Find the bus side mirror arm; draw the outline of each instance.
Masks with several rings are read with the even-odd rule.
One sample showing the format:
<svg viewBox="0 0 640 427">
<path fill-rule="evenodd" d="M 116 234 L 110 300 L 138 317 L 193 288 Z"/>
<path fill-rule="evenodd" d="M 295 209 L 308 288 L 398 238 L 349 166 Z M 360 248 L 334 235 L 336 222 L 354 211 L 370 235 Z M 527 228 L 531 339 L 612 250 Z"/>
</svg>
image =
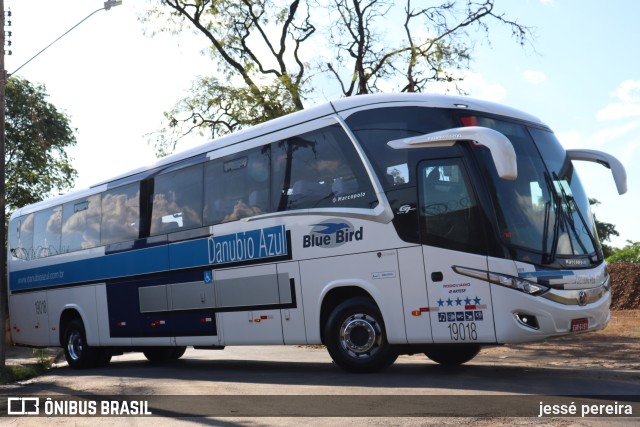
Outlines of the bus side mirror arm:
<svg viewBox="0 0 640 427">
<path fill-rule="evenodd" d="M 387 143 L 391 148 L 398 149 L 453 146 L 457 141 L 470 140 L 477 146 L 484 146 L 489 149 L 499 177 L 506 180 L 515 180 L 517 177 L 517 170 L 516 155 L 514 147 L 506 136 L 499 132 L 489 128 L 476 126 L 449 129 L 417 136 L 390 141 Z"/>
<path fill-rule="evenodd" d="M 566 151 L 570 160 L 588 161 L 598 163 L 611 170 L 618 193 L 621 195 L 627 192 L 627 176 L 625 168 L 617 158 L 609 154 L 600 151 L 587 149 L 571 149 Z"/>
</svg>

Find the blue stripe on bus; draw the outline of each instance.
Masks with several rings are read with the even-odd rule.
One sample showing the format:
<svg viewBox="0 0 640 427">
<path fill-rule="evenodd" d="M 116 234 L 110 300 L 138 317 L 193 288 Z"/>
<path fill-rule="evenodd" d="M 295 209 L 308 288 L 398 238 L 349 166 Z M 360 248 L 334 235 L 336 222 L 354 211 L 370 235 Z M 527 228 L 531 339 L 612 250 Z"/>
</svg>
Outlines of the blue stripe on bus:
<svg viewBox="0 0 640 427">
<path fill-rule="evenodd" d="M 566 276 L 572 276 L 576 273 L 570 270 L 550 270 L 546 271 L 537 271 L 521 272 L 518 274 L 520 278 L 535 278 L 556 279 L 560 279 Z"/>
<path fill-rule="evenodd" d="M 138 245 L 132 245 L 130 250 L 113 251 L 102 256 L 13 272 L 9 275 L 11 292 L 24 291 L 68 285 L 96 282 L 133 276 L 138 276 L 172 270 L 202 267 L 231 266 L 258 263 L 268 260 L 291 259 L 289 238 L 284 225 L 239 233 L 203 238 L 168 244 L 161 244 L 157 246 L 148 246 L 143 249 L 133 249 Z M 227 248 L 240 241 L 241 237 L 252 241 L 256 250 L 249 256 L 244 255 L 240 257 L 233 253 L 225 250 L 216 255 L 216 245 Z"/>
<path fill-rule="evenodd" d="M 16 291 L 49 287 L 57 285 L 100 281 L 112 278 L 138 275 L 167 270 L 169 264 L 168 245 L 141 250 L 137 250 L 92 258 L 19 271 L 10 272 L 10 291 Z"/>
</svg>

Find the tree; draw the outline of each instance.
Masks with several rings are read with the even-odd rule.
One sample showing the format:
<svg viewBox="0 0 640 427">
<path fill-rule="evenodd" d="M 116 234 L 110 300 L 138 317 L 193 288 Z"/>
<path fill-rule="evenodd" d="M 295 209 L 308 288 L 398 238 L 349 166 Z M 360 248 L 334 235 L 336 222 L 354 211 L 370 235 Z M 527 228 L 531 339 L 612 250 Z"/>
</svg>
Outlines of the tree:
<svg viewBox="0 0 640 427">
<path fill-rule="evenodd" d="M 468 31 L 475 28 L 474 36 L 481 32 L 488 36 L 490 23 L 507 25 L 520 44 L 526 43 L 531 29 L 510 20 L 494 11 L 494 0 L 476 1 L 448 1 L 436 6 L 424 6 L 425 2 L 407 0 L 403 10 L 392 0 L 327 0 L 332 17 L 331 21 L 338 24 L 330 26 L 331 39 L 335 43 L 336 55 L 326 66 L 326 71 L 332 74 L 339 83 L 344 95 L 364 94 L 381 91 L 378 82 L 398 81 L 398 90 L 405 92 L 422 92 L 430 82 L 452 82 L 461 80 L 453 71 L 468 68 L 473 48 L 473 41 Z M 402 22 L 402 30 L 391 40 L 387 34 L 398 22 Z"/>
<path fill-rule="evenodd" d="M 157 6 L 152 8 L 146 18 L 147 22 L 166 20 L 167 24 L 159 31 L 180 31 L 186 28 L 193 29 L 207 38 L 211 45 L 210 53 L 216 64 L 219 73 L 212 77 L 199 77 L 193 86 L 192 95 L 179 101 L 173 110 L 165 114 L 168 127 L 159 136 L 156 146 L 160 154 L 172 151 L 179 138 L 197 129 L 208 129 L 214 136 L 231 132 L 239 128 L 263 122 L 303 108 L 302 86 L 307 68 L 300 55 L 300 47 L 317 29 L 311 24 L 310 11 L 304 0 L 291 0 L 287 2 L 275 0 L 161 0 Z"/>
<path fill-rule="evenodd" d="M 12 77 L 6 82 L 6 145 L 5 160 L 6 182 L 6 203 L 9 212 L 19 207 L 40 201 L 49 196 L 54 191 L 61 192 L 72 187 L 77 173 L 71 164 L 71 160 L 65 150 L 76 144 L 74 132 L 69 123 L 69 117 L 47 101 L 46 87 L 39 85 L 35 85 L 24 79 Z"/>
<path fill-rule="evenodd" d="M 12 77 L 5 82 L 5 177 L 6 181 L 5 194 L 5 221 L 9 212 L 21 206 L 43 200 L 54 190 L 62 191 L 71 187 L 77 174 L 71 163 L 65 149 L 76 144 L 74 133 L 69 124 L 69 118 L 46 100 L 47 95 L 45 87 L 41 85 L 35 85 L 24 79 Z M 0 367 L 4 367 L 6 354 L 5 341 L 6 330 L 4 317 L 7 313 L 8 291 L 4 279 L 0 288 L 0 303 L 2 304 L 0 322 L 3 326 L 3 332 L 0 336 Z"/>
<path fill-rule="evenodd" d="M 530 29 L 495 11 L 494 0 L 450 0 L 436 6 L 417 6 L 417 1 L 407 0 L 402 4 L 389 0 L 154 0 L 155 4 L 142 19 L 150 26 L 163 22 L 158 31 L 177 32 L 191 30 L 206 37 L 210 44 L 209 52 L 217 67 L 216 75 L 197 78 L 189 95 L 178 102 L 173 109 L 165 114 L 166 124 L 155 142 L 158 153 L 165 154 L 174 150 L 176 142 L 183 136 L 194 131 L 209 132 L 214 137 L 304 108 L 304 101 L 313 94 L 313 88 L 320 84 L 335 84 L 345 96 L 382 91 L 382 82 L 401 91 L 422 91 L 432 82 L 455 82 L 461 79 L 454 70 L 468 69 L 475 37 L 479 33 L 488 39 L 490 26 L 494 24 L 507 27 L 520 44 L 529 42 Z"/>
<path fill-rule="evenodd" d="M 640 242 L 634 242 L 627 240 L 627 244 L 624 248 L 616 250 L 614 253 L 607 258 L 607 262 L 611 263 L 620 262 L 633 262 L 635 263 L 640 262 Z"/>
<path fill-rule="evenodd" d="M 615 252 L 615 248 L 605 244 L 602 242 L 609 241 L 612 236 L 619 236 L 619 234 L 615 228 L 615 225 L 609 223 L 605 223 L 598 220 L 594 214 L 594 219 L 597 233 L 600 240 L 602 244 L 603 253 L 605 258 L 609 257 Z M 598 200 L 594 198 L 589 198 L 589 204 L 592 206 L 596 206 L 600 204 Z"/>
</svg>

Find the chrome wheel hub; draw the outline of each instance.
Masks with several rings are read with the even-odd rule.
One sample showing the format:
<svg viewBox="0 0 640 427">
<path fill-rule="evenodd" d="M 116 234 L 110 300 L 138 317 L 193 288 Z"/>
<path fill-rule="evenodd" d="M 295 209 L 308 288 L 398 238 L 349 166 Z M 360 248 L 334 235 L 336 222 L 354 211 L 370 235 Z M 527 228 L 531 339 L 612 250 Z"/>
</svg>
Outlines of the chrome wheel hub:
<svg viewBox="0 0 640 427">
<path fill-rule="evenodd" d="M 73 331 L 69 336 L 67 344 L 67 350 L 70 357 L 74 360 L 79 360 L 81 357 L 83 349 L 83 344 L 81 335 L 79 331 Z"/>
<path fill-rule="evenodd" d="M 342 324 L 340 330 L 340 343 L 342 347 L 351 357 L 358 358 L 364 358 L 372 356 L 378 350 L 381 338 L 381 328 L 376 319 L 366 314 L 358 314 L 348 317 Z"/>
</svg>

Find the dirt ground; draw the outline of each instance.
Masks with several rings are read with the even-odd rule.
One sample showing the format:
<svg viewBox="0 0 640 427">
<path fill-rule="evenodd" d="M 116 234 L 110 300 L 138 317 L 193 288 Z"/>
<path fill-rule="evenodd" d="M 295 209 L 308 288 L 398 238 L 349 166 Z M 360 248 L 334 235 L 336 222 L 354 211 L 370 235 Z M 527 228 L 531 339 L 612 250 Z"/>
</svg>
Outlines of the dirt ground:
<svg viewBox="0 0 640 427">
<path fill-rule="evenodd" d="M 540 342 L 508 345 L 483 349 L 481 355 L 494 357 L 498 360 L 508 359 L 510 363 L 525 366 L 533 367 L 566 366 L 575 369 L 583 368 L 588 369 L 627 370 L 636 371 L 640 381 L 640 309 L 636 310 L 620 310 L 612 311 L 612 317 L 608 327 L 601 331 L 578 334 L 555 338 Z"/>
</svg>

